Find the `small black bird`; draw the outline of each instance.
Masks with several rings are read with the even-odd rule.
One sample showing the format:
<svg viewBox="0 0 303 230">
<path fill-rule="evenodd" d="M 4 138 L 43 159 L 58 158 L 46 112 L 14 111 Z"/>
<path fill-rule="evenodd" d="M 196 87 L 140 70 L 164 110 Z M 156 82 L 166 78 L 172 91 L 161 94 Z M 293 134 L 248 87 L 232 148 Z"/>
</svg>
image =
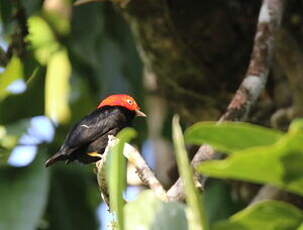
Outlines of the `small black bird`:
<svg viewBox="0 0 303 230">
<path fill-rule="evenodd" d="M 70 132 L 68 134 L 64 142 L 59 151 L 45 162 L 45 166 L 48 167 L 58 161 L 65 161 L 68 163 L 75 160 L 86 164 L 95 162 L 100 160 L 100 155 L 103 154 L 108 142 L 108 135 L 115 135 L 122 129 L 131 125 L 131 123 L 135 116 L 140 116 L 147 117 L 144 113 L 140 111 L 139 106 L 133 98 L 127 95 L 120 95 L 112 95 L 106 98 L 98 105 L 97 109 L 74 125 Z"/>
</svg>

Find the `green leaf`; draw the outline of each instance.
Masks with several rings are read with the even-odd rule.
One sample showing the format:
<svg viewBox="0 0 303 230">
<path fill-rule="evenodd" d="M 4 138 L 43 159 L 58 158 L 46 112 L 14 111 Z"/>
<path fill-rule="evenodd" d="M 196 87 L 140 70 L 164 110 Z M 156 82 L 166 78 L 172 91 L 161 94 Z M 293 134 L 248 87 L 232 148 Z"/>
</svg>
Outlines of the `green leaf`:
<svg viewBox="0 0 303 230">
<path fill-rule="evenodd" d="M 173 119 L 173 139 L 176 157 L 178 168 L 184 185 L 187 203 L 189 207 L 189 225 L 192 230 L 196 229 L 200 229 L 207 230 L 208 228 L 207 220 L 200 195 L 198 192 L 193 180 L 193 175 L 192 168 L 190 165 L 185 147 L 182 131 L 179 122 L 179 117 L 175 115 Z"/>
<path fill-rule="evenodd" d="M 240 150 L 251 147 L 269 145 L 276 143 L 282 135 L 282 133 L 278 131 L 247 123 L 233 122 L 226 122 L 219 124 L 212 122 L 199 122 L 186 130 L 185 135 L 185 139 L 187 143 L 198 144 L 208 144 L 221 151 L 226 152 L 231 152 Z"/>
<path fill-rule="evenodd" d="M 126 230 L 133 230 L 137 229 L 144 230 L 187 230 L 187 223 L 185 211 L 185 205 L 175 202 L 163 202 L 157 199 L 153 192 L 148 189 L 140 194 L 136 200 L 127 204 L 124 208 L 125 218 L 125 222 Z"/>
<path fill-rule="evenodd" d="M 223 221 L 218 223 L 214 225 L 214 230 L 231 230 L 229 229 L 238 230 L 253 230 L 257 229 L 276 230 L 288 230 L 295 229 L 299 227 L 303 220 L 303 212 L 297 208 L 289 204 L 277 201 L 264 201 L 249 207 L 230 217 L 228 221 Z"/>
<path fill-rule="evenodd" d="M 129 141 L 136 136 L 135 130 L 131 128 L 126 128 L 118 133 L 117 137 L 119 140 L 117 144 L 110 149 L 108 171 L 107 176 L 109 184 L 110 206 L 112 210 L 116 213 L 118 222 L 118 230 L 124 230 L 124 224 L 123 205 L 124 207 L 123 193 L 126 183 L 126 160 L 123 154 L 124 144 Z"/>
<path fill-rule="evenodd" d="M 6 68 L 4 72 L 0 74 L 0 101 L 4 99 L 5 97 L 9 95 L 9 91 L 7 89 L 8 86 L 16 80 L 22 78 L 23 78 L 23 65 L 20 60 L 20 59 L 14 56 L 15 57 L 12 57 Z"/>
<path fill-rule="evenodd" d="M 293 192 L 303 195 L 303 169 L 302 165 L 303 159 L 303 145 L 302 147 L 303 134 L 293 133 L 289 133 L 276 144 L 271 146 L 259 147 L 251 148 L 236 152 L 224 160 L 217 160 L 203 163 L 198 167 L 198 171 L 212 177 L 237 179 L 247 181 L 259 183 L 268 183 Z"/>
<path fill-rule="evenodd" d="M 62 49 L 53 54 L 47 65 L 47 69 L 45 87 L 45 111 L 46 115 L 52 119 L 57 122 L 61 122 L 62 123 L 68 121 L 70 117 L 70 112 L 68 104 L 69 94 L 70 89 L 69 82 L 71 71 L 71 65 L 67 53 L 65 49 Z"/>
<path fill-rule="evenodd" d="M 42 18 L 38 16 L 31 16 L 28 21 L 29 35 L 27 36 L 27 40 L 30 41 L 31 46 L 34 51 L 36 59 L 43 65 L 47 64 L 48 61 L 55 52 L 60 48 L 60 44 L 57 41 L 53 32 L 51 28 L 46 21 Z"/>
<path fill-rule="evenodd" d="M 22 168 L 16 168 L 8 167 L 0 169 L 0 201 L 1 205 L 0 212 L 0 229 L 28 230 L 37 229 L 41 217 L 44 212 L 45 204 L 46 206 L 49 177 L 48 171 L 43 167 L 44 156 L 44 151 L 40 151 L 35 160 L 30 166 Z"/>
</svg>

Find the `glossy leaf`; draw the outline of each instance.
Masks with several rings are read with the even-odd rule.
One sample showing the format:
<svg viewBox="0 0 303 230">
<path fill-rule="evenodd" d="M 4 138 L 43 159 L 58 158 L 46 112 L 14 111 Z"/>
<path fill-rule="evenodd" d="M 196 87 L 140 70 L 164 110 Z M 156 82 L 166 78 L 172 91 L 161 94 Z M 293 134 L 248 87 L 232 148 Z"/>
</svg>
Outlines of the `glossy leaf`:
<svg viewBox="0 0 303 230">
<path fill-rule="evenodd" d="M 185 211 L 185 205 L 175 202 L 163 202 L 157 199 L 153 192 L 148 190 L 141 193 L 136 200 L 127 204 L 124 209 L 126 230 L 188 230 L 187 221 Z"/>
<path fill-rule="evenodd" d="M 184 184 L 184 188 L 186 196 L 186 200 L 189 207 L 189 211 L 188 215 L 189 221 L 189 228 L 193 230 L 197 229 L 201 229 L 206 230 L 208 229 L 207 219 L 205 215 L 205 212 L 201 198 L 195 185 L 193 179 L 193 174 L 191 165 L 190 165 L 186 150 L 185 151 L 185 146 L 182 131 L 179 122 L 179 117 L 174 115 L 173 122 L 173 139 L 176 157 L 177 162 L 180 175 Z"/>
<path fill-rule="evenodd" d="M 117 144 L 110 149 L 109 158 L 108 172 L 107 174 L 109 186 L 110 206 L 117 216 L 118 230 L 124 230 L 124 216 L 123 211 L 124 201 L 122 196 L 126 185 L 126 160 L 123 154 L 124 144 L 129 141 L 136 136 L 135 130 L 130 128 L 126 128 L 118 133 L 117 137 L 119 140 Z"/>
<path fill-rule="evenodd" d="M 265 201 L 249 207 L 238 213 L 229 218 L 229 220 L 220 222 L 214 225 L 214 230 L 231 230 L 229 229 L 238 230 L 253 230 L 257 229 L 276 230 L 286 230 L 295 229 L 299 227 L 303 220 L 303 212 L 297 208 L 289 204 L 277 201 Z"/>
<path fill-rule="evenodd" d="M 240 150 L 251 147 L 268 145 L 276 143 L 282 135 L 282 133 L 278 131 L 247 123 L 233 122 L 226 122 L 219 124 L 212 122 L 201 122 L 192 126 L 186 130 L 185 135 L 185 139 L 187 143 L 198 144 L 207 144 L 212 145 L 216 149 L 226 152 L 231 152 Z"/>
<path fill-rule="evenodd" d="M 8 167 L 0 169 L 0 201 L 1 205 L 0 212 L 0 229 L 29 230 L 36 229 L 44 211 L 47 199 L 47 195 L 49 179 L 48 171 L 44 169 L 43 163 L 44 159 L 43 155 L 44 151 L 40 151 L 34 162 L 30 166 L 22 168 L 16 168 Z"/>
<path fill-rule="evenodd" d="M 289 133 L 276 144 L 271 146 L 259 147 L 251 148 L 236 152 L 224 160 L 217 160 L 203 163 L 198 167 L 198 171 L 212 177 L 237 179 L 247 181 L 261 183 L 268 183 L 293 192 L 303 195 L 303 169 L 302 165 L 303 159 L 303 145 L 302 147 L 303 134 Z"/>
</svg>

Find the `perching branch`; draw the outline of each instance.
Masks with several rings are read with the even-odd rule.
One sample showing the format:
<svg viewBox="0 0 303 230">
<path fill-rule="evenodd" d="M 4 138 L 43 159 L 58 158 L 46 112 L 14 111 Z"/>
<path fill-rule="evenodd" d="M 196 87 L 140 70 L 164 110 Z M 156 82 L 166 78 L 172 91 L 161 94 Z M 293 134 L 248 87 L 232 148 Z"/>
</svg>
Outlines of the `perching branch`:
<svg viewBox="0 0 303 230">
<path fill-rule="evenodd" d="M 142 182 L 151 188 L 154 192 L 157 197 L 163 201 L 167 201 L 167 197 L 166 192 L 158 180 L 150 169 L 141 155 L 134 147 L 127 143 L 126 143 L 124 147 L 123 155 L 128 159 L 128 161 L 134 165 L 137 171 L 137 173 Z M 101 196 L 105 202 L 109 205 L 109 196 L 107 186 L 105 167 L 104 166 L 110 149 L 117 143 L 118 139 L 110 134 L 108 137 L 108 144 L 105 150 L 101 160 L 96 163 L 97 170 L 97 174 L 98 182 L 101 194 Z"/>
</svg>

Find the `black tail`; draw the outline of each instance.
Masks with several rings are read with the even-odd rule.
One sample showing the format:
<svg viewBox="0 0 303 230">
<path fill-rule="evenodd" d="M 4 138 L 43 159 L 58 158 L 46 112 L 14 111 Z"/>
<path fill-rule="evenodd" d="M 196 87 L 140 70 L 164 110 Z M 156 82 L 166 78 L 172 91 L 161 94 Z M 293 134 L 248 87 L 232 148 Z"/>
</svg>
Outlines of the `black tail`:
<svg viewBox="0 0 303 230">
<path fill-rule="evenodd" d="M 45 163 L 45 167 L 48 167 L 52 165 L 58 161 L 62 161 L 67 160 L 67 155 L 62 154 L 62 152 L 60 151 L 58 152 L 48 159 Z"/>
</svg>

